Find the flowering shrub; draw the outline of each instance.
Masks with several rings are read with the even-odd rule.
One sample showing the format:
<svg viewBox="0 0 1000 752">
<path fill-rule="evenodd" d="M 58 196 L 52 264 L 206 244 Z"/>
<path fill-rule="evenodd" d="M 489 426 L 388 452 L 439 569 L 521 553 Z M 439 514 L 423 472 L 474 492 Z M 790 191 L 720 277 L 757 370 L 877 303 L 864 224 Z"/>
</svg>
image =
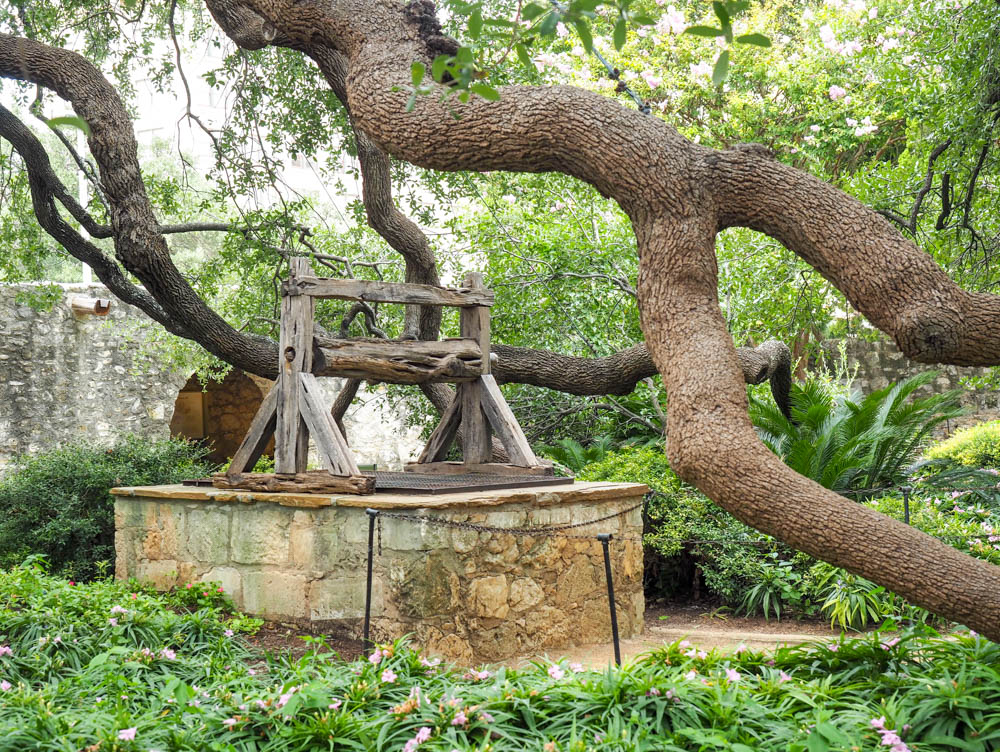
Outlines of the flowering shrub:
<svg viewBox="0 0 1000 752">
<path fill-rule="evenodd" d="M 99 563 L 114 561 L 114 501 L 108 490 L 114 486 L 174 483 L 186 478 L 201 477 L 213 468 L 204 460 L 205 449 L 181 440 L 155 441 L 129 435 L 111 447 L 96 447 L 84 442 L 74 443 L 27 458 L 0 479 L 0 566 L 17 564 L 29 555 L 44 554 L 53 570 L 80 579 L 91 578 L 100 571 Z"/>
<path fill-rule="evenodd" d="M 977 738 L 977 750 L 1000 745 L 1000 646 L 969 632 L 945 640 L 929 629 L 802 645 L 766 654 L 740 648 L 732 654 L 705 651 L 683 639 L 623 667 L 594 671 L 565 661 L 538 662 L 525 669 L 460 669 L 423 657 L 402 642 L 378 646 L 368 657 L 345 664 L 316 641 L 314 650 L 298 661 L 252 655 L 237 637 L 227 636 L 227 622 L 213 609 L 176 613 L 165 599 L 111 581 L 73 587 L 30 566 L 0 573 L 0 750 L 52 748 L 126 750 L 237 749 L 241 750 L 348 749 L 411 752 L 465 750 L 698 750 L 703 749 L 874 750 L 969 749 L 965 740 Z"/>
<path fill-rule="evenodd" d="M 962 466 L 996 470 L 1000 468 L 1000 421 L 991 421 L 978 424 L 958 431 L 952 436 L 928 450 L 927 456 L 933 459 L 946 459 Z"/>
</svg>

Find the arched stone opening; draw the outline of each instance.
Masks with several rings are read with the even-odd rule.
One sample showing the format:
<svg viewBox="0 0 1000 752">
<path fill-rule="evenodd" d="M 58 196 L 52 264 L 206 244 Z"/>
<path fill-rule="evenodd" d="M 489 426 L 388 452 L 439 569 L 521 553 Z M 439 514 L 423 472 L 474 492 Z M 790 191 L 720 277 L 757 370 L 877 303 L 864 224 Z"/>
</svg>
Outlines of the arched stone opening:
<svg viewBox="0 0 1000 752">
<path fill-rule="evenodd" d="M 246 434 L 253 418 L 272 382 L 252 377 L 238 369 L 232 369 L 221 381 L 211 380 L 203 387 L 197 375 L 192 375 L 178 395 L 170 427 L 171 436 L 203 441 L 212 448 L 208 458 L 221 464 L 231 458 Z M 273 440 L 265 451 L 266 456 L 273 456 Z"/>
</svg>

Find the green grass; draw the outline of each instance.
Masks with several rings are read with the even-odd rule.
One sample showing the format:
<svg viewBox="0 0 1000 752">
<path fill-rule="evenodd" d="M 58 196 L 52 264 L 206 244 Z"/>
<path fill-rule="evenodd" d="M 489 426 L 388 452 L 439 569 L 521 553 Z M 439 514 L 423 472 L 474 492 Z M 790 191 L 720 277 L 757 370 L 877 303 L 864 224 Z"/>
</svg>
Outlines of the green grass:
<svg viewBox="0 0 1000 752">
<path fill-rule="evenodd" d="M 385 750 L 430 751 L 619 750 L 887 750 L 882 737 L 897 732 L 911 751 L 1000 749 L 1000 646 L 967 632 L 946 640 L 924 626 L 890 640 L 881 634 L 757 653 L 700 655 L 684 642 L 673 643 L 620 668 L 592 671 L 560 661 L 517 670 L 497 667 L 471 669 L 435 664 L 401 642 L 381 647 L 370 659 L 344 663 L 318 640 L 301 660 L 254 655 L 230 627 L 246 623 L 229 615 L 224 597 L 211 590 L 156 595 L 127 584 L 103 581 L 75 587 L 30 565 L 0 574 L 0 750 Z"/>
</svg>

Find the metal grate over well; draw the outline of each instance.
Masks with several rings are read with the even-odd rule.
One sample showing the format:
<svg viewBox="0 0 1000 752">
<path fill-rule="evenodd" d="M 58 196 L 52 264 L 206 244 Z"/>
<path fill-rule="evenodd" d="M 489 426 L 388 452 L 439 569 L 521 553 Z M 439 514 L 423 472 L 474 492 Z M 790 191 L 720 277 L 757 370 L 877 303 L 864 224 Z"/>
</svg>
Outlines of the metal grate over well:
<svg viewBox="0 0 1000 752">
<path fill-rule="evenodd" d="M 376 481 L 375 492 L 380 492 L 404 494 L 442 494 L 468 492 L 484 490 L 567 484 L 573 482 L 573 478 L 538 475 L 508 475 L 476 473 L 450 474 L 446 475 L 403 472 L 375 471 Z"/>
</svg>

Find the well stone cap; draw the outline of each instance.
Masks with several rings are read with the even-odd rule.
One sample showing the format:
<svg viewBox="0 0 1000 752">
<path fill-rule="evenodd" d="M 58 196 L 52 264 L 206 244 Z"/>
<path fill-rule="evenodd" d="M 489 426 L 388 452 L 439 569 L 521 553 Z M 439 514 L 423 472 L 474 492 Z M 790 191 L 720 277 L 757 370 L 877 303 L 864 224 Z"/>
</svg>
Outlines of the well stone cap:
<svg viewBox="0 0 1000 752">
<path fill-rule="evenodd" d="M 536 487 L 494 489 L 450 494 L 406 494 L 376 493 L 371 495 L 275 493 L 220 489 L 179 484 L 112 488 L 110 493 L 117 497 L 136 497 L 171 500 L 244 503 L 262 502 L 294 507 L 313 508 L 333 506 L 371 508 L 378 509 L 415 509 L 487 506 L 514 503 L 526 503 L 544 506 L 585 501 L 640 497 L 649 491 L 648 485 L 635 483 L 579 482 Z"/>
</svg>

